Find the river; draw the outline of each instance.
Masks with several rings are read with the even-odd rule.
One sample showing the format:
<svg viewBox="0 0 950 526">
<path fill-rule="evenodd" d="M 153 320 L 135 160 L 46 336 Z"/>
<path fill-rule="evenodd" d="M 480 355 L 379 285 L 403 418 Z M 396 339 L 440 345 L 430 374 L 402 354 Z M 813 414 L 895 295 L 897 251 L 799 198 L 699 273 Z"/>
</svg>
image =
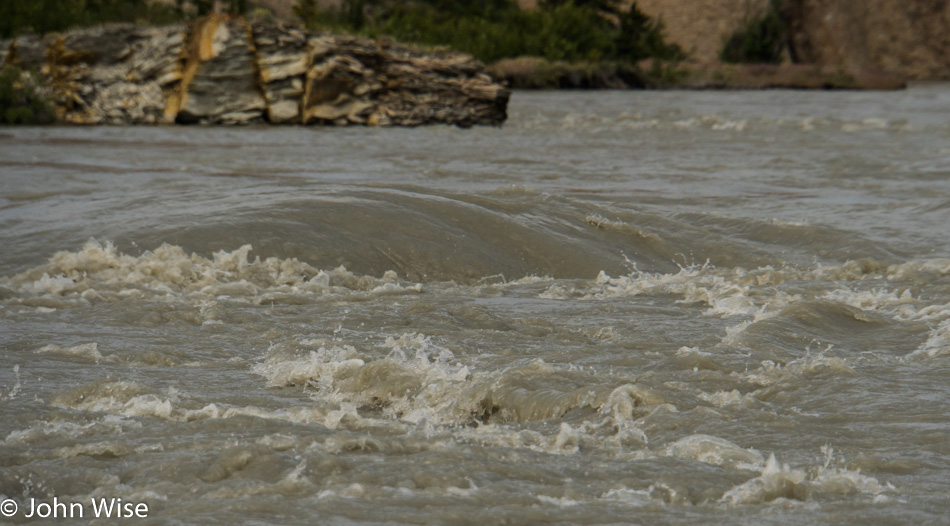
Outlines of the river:
<svg viewBox="0 0 950 526">
<path fill-rule="evenodd" d="M 0 129 L 0 493 L 13 523 L 44 522 L 26 516 L 39 502 L 49 524 L 60 523 L 65 513 L 97 514 L 89 500 L 117 498 L 149 508 L 143 523 L 164 524 L 941 524 L 950 519 L 950 86 L 934 83 L 899 92 L 515 92 L 503 128 L 355 128 L 65 127 Z"/>
</svg>

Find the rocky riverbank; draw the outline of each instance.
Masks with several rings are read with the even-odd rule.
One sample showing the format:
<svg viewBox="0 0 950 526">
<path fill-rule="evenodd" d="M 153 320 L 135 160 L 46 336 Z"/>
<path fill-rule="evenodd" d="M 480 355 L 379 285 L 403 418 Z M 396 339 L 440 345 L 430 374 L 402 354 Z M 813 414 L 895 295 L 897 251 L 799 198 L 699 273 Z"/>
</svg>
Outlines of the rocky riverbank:
<svg viewBox="0 0 950 526">
<path fill-rule="evenodd" d="M 396 125 L 448 124 L 461 126 L 498 125 L 505 121 L 509 90 L 489 77 L 483 65 L 466 54 L 448 51 L 433 51 L 350 36 L 310 33 L 284 26 L 250 25 L 243 18 L 212 14 L 189 26 L 147 27 L 123 24 L 81 29 L 46 37 L 28 36 L 0 44 L 0 62 L 38 73 L 60 121 L 77 124 L 255 124 Z"/>
</svg>

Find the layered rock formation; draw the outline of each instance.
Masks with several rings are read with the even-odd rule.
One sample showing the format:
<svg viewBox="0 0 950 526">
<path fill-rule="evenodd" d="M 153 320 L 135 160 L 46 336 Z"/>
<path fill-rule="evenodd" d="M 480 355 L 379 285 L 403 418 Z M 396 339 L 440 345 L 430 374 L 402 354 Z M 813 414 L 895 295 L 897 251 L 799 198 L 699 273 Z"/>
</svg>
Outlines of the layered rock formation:
<svg viewBox="0 0 950 526">
<path fill-rule="evenodd" d="M 267 107 L 259 85 L 258 69 L 250 29 L 239 19 L 230 19 L 221 15 L 212 15 L 196 22 L 186 49 L 182 79 L 176 96 L 170 99 L 167 115 L 175 114 L 176 121 L 182 123 L 243 124 L 263 121 Z"/>
<path fill-rule="evenodd" d="M 501 124 L 505 120 L 509 91 L 484 73 L 484 66 L 469 56 L 453 52 L 424 52 L 416 48 L 354 37 L 323 34 L 308 34 L 293 28 L 248 25 L 243 19 L 212 14 L 191 26 L 152 27 L 113 25 L 72 31 L 64 35 L 44 38 L 22 37 L 4 46 L 4 62 L 35 70 L 46 80 L 59 117 L 66 122 L 81 124 L 141 124 L 170 123 L 249 124 L 263 122 L 278 124 L 393 125 L 452 124 L 462 126 Z"/>
<path fill-rule="evenodd" d="M 399 44 L 374 41 L 350 36 L 322 35 L 307 37 L 293 28 L 253 27 L 264 94 L 271 122 L 287 122 L 416 126 L 429 123 L 449 123 L 464 126 L 479 124 L 500 124 L 504 119 L 509 92 L 487 75 L 481 63 L 462 53 L 444 51 L 421 54 L 413 48 Z"/>
<path fill-rule="evenodd" d="M 304 82 L 308 69 L 308 39 L 306 34 L 299 30 L 271 27 L 256 27 L 254 33 L 261 83 L 267 106 L 267 117 L 270 122 L 281 124 L 302 122 L 302 109 L 304 92 Z"/>
</svg>

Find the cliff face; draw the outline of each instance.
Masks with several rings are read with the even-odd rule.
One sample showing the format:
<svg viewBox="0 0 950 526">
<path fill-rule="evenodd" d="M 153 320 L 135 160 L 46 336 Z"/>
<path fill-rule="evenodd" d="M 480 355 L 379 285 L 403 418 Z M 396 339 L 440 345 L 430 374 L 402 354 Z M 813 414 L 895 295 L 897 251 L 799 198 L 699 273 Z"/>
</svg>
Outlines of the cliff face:
<svg viewBox="0 0 950 526">
<path fill-rule="evenodd" d="M 248 25 L 243 19 L 212 14 L 191 26 L 149 27 L 114 25 L 78 30 L 56 37 L 22 37 L 4 46 L 3 61 L 38 71 L 47 82 L 58 116 L 65 122 L 80 124 L 144 124 L 175 123 L 242 124 L 265 122 L 280 124 L 391 125 L 452 124 L 463 126 L 500 124 L 505 120 L 509 91 L 489 78 L 482 64 L 465 54 L 449 52 L 423 52 L 415 48 L 346 36 L 308 34 L 292 28 Z"/>
<path fill-rule="evenodd" d="M 950 0 L 784 0 L 779 2 L 790 31 L 789 53 L 795 62 L 837 68 L 854 73 L 879 71 L 913 79 L 950 79 Z M 695 62 L 715 62 L 725 39 L 742 26 L 747 17 L 761 15 L 769 5 L 769 0 L 636 0 L 636 5 L 646 14 L 663 22 L 667 38 L 681 46 Z"/>
<path fill-rule="evenodd" d="M 770 0 L 635 0 L 635 4 L 643 13 L 663 23 L 665 36 L 669 42 L 678 44 L 689 56 L 692 61 L 703 63 L 718 62 L 721 48 L 728 37 L 743 25 L 744 21 L 749 17 L 761 15 L 768 6 Z"/>
<path fill-rule="evenodd" d="M 791 35 L 793 53 L 798 61 L 839 66 L 851 71 L 876 70 L 899 74 L 912 79 L 950 79 L 950 3 L 946 0 L 863 0 L 859 2 L 848 0 L 792 0 L 787 3 L 787 15 L 792 20 Z"/>
</svg>

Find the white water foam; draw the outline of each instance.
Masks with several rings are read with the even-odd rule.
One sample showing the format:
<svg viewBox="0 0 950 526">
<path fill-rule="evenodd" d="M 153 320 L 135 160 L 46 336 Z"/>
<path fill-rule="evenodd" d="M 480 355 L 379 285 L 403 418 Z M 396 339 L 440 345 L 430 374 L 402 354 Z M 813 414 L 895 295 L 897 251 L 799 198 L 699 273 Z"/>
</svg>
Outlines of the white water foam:
<svg viewBox="0 0 950 526">
<path fill-rule="evenodd" d="M 870 260 L 848 261 L 840 265 L 818 265 L 809 269 L 761 267 L 751 270 L 739 268 L 721 269 L 709 264 L 681 267 L 677 273 L 648 273 L 635 270 L 626 276 L 612 277 L 602 270 L 592 283 L 578 285 L 555 283 L 540 294 L 540 298 L 564 300 L 573 299 L 592 300 L 649 295 L 679 295 L 679 303 L 707 305 L 705 315 L 741 319 L 726 327 L 722 342 L 728 345 L 738 344 L 740 335 L 751 325 L 774 317 L 787 307 L 803 301 L 827 301 L 882 315 L 898 322 L 923 322 L 939 324 L 950 318 L 950 305 L 928 304 L 906 287 L 894 290 L 884 287 L 867 289 L 862 282 L 877 281 L 888 283 L 894 281 L 928 282 L 950 274 L 950 259 L 931 259 L 888 265 Z M 913 353 L 913 357 L 943 355 L 946 341 L 945 330 L 937 324 L 931 332 L 927 343 Z M 588 222 L 603 229 L 613 223 L 600 216 L 588 216 Z"/>
<path fill-rule="evenodd" d="M 203 297 L 226 297 L 259 303 L 272 301 L 281 294 L 296 295 L 348 294 L 361 293 L 372 295 L 396 294 L 422 291 L 421 284 L 401 283 L 394 271 L 388 271 L 379 278 L 355 275 L 341 266 L 330 271 L 318 269 L 296 259 L 283 259 L 275 257 L 248 259 L 253 246 L 245 245 L 235 250 L 215 252 L 211 259 L 187 253 L 180 247 L 166 244 L 137 256 L 121 254 L 111 242 L 101 243 L 93 239 L 77 252 L 62 251 L 57 253 L 44 265 L 29 270 L 0 282 L 26 298 L 52 297 L 86 301 L 116 299 L 130 296 L 191 294 Z"/>
<path fill-rule="evenodd" d="M 877 479 L 843 467 L 831 465 L 835 460 L 833 448 L 824 445 L 821 449 L 824 460 L 823 464 L 812 470 L 795 469 L 786 464 L 779 464 L 774 454 L 770 455 L 761 471 L 760 475 L 730 489 L 721 497 L 720 502 L 733 506 L 737 505 L 760 504 L 788 501 L 808 501 L 814 493 L 841 495 L 868 495 L 872 502 L 879 502 L 883 492 L 895 489 L 892 485 L 880 483 Z"/>
<path fill-rule="evenodd" d="M 41 354 L 51 354 L 74 358 L 86 361 L 90 361 L 98 364 L 103 361 L 104 357 L 98 349 L 98 343 L 92 343 L 82 344 L 71 347 L 63 347 L 52 344 L 43 347 L 34 352 Z"/>
</svg>

